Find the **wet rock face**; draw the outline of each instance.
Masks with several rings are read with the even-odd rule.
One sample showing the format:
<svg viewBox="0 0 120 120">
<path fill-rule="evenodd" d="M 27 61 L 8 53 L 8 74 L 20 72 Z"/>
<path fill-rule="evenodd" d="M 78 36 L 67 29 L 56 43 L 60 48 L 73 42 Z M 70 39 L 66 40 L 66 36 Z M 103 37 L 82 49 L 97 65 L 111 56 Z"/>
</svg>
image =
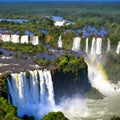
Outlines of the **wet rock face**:
<svg viewBox="0 0 120 120">
<path fill-rule="evenodd" d="M 56 103 L 59 103 L 62 98 L 71 97 L 77 95 L 82 95 L 87 91 L 88 91 L 91 86 L 90 86 L 87 75 L 87 73 L 86 71 L 86 75 L 80 74 L 78 75 L 80 76 L 76 76 L 76 74 L 71 72 L 64 73 L 56 70 L 53 74 L 52 77 L 54 88 L 55 99 Z"/>
</svg>

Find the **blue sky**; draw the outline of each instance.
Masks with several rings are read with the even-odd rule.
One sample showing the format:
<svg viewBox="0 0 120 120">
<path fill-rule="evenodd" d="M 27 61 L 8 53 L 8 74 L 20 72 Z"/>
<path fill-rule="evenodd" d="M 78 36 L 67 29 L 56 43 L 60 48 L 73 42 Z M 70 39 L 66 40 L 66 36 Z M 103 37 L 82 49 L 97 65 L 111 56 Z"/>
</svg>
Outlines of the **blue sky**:
<svg viewBox="0 0 120 120">
<path fill-rule="evenodd" d="M 120 1 L 120 0 L 0 0 L 1 1 Z"/>
<path fill-rule="evenodd" d="M 59 2 L 66 1 L 120 1 L 120 0 L 0 0 L 1 1 L 61 1 Z"/>
</svg>

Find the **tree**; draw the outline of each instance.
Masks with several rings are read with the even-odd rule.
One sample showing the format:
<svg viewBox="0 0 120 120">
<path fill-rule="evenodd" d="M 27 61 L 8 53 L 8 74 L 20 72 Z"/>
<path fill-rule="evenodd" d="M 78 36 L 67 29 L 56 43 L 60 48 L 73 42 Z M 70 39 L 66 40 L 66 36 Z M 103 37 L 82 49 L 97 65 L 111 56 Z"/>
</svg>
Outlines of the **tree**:
<svg viewBox="0 0 120 120">
<path fill-rule="evenodd" d="M 85 62 L 83 57 L 75 57 L 74 55 L 70 54 L 64 54 L 59 57 L 61 58 L 57 58 L 54 60 L 54 64 L 58 67 L 57 68 L 64 73 L 68 72 L 72 72 L 76 73 L 81 72 L 81 74 L 85 74 L 84 73 L 86 74 L 87 68 L 87 66 Z"/>
<path fill-rule="evenodd" d="M 9 104 L 7 100 L 2 97 L 0 97 L 0 120 L 21 120 L 21 118 L 18 118 L 17 115 L 16 111 L 16 107 L 12 106 L 10 103 Z"/>
<path fill-rule="evenodd" d="M 44 117 L 40 120 L 68 120 L 70 119 L 66 118 L 62 112 L 58 111 L 59 112 L 49 112 L 47 115 L 43 116 Z"/>
</svg>

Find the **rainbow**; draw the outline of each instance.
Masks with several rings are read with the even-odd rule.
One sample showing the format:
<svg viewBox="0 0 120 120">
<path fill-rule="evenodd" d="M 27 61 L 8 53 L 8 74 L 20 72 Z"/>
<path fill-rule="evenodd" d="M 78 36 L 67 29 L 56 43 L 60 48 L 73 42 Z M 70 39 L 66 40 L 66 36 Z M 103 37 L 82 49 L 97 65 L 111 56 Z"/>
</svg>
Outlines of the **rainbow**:
<svg viewBox="0 0 120 120">
<path fill-rule="evenodd" d="M 99 72 L 100 72 L 103 77 L 103 80 L 106 82 L 110 81 L 108 80 L 108 76 L 107 76 L 106 72 L 101 64 L 97 63 L 97 66 L 96 67 Z"/>
</svg>

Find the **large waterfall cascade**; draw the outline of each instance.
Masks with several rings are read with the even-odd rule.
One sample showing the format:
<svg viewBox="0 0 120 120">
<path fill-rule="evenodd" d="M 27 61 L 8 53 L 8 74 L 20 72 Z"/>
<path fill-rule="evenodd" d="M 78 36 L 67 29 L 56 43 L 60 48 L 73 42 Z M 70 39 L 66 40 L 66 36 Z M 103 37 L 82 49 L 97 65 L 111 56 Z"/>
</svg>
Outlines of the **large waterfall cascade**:
<svg viewBox="0 0 120 120">
<path fill-rule="evenodd" d="M 93 37 L 91 42 L 91 46 L 90 47 L 89 43 L 90 45 L 89 40 L 90 42 L 89 38 L 86 38 L 85 43 L 85 48 L 84 46 L 85 49 L 83 50 L 86 50 L 81 52 L 86 52 L 84 53 L 93 55 L 95 54 L 98 55 L 102 54 L 102 44 L 103 46 L 102 40 L 103 42 L 102 38 L 98 37 L 98 38 Z M 79 52 L 80 51 L 82 46 L 81 43 L 81 38 L 79 37 L 75 37 L 73 40 L 72 50 L 76 52 Z M 111 51 L 111 48 L 110 39 L 107 39 L 107 47 L 105 52 L 107 52 Z M 118 42 L 117 49 L 116 48 L 116 53 L 119 54 L 120 52 L 120 42 Z"/>
<path fill-rule="evenodd" d="M 52 105 L 53 107 L 55 103 L 54 100 L 54 91 L 53 86 L 52 79 L 50 71 L 46 70 L 42 71 L 43 70 L 35 70 L 33 71 L 29 71 L 29 76 L 26 76 L 26 72 L 15 73 L 11 74 L 11 78 L 10 76 L 7 81 L 8 81 L 8 86 L 9 100 L 11 100 L 13 105 L 15 105 L 17 107 L 18 111 L 18 116 L 24 116 L 22 115 L 26 114 L 30 115 L 29 114 L 34 116 L 34 112 L 29 113 L 28 106 L 34 107 L 31 109 L 38 109 L 38 113 L 41 108 L 41 110 L 44 108 L 40 107 L 39 109 L 39 105 L 40 106 L 46 105 L 46 107 L 51 106 L 52 109 Z"/>
<path fill-rule="evenodd" d="M 62 48 L 62 43 L 61 36 L 60 34 L 58 41 L 58 47 L 61 48 Z"/>
</svg>

